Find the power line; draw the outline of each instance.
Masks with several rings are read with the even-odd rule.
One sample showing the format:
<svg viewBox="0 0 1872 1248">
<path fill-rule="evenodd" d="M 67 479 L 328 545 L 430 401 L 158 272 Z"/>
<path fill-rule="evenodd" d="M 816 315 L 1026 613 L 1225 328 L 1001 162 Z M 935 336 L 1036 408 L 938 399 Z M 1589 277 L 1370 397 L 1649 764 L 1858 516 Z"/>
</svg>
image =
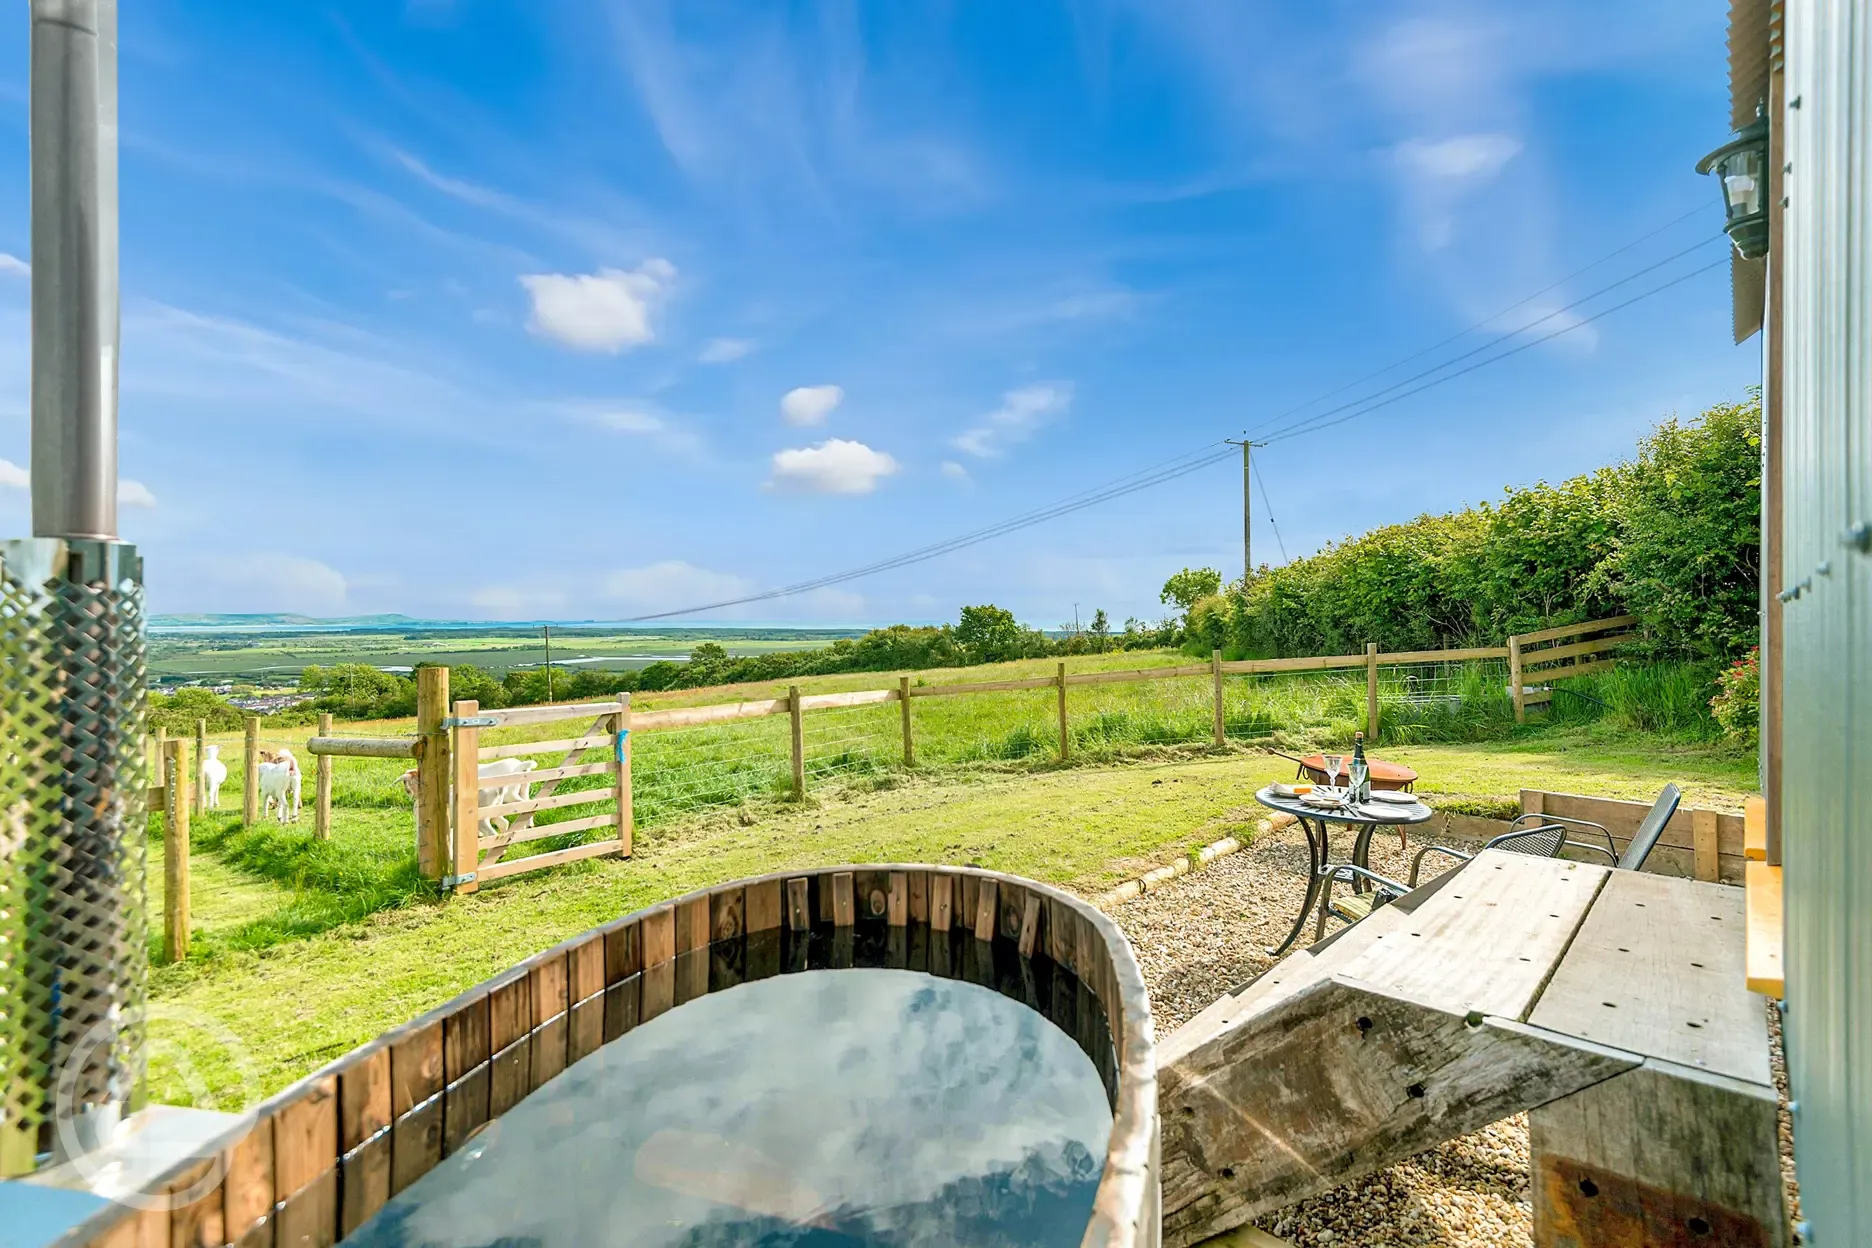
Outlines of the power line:
<svg viewBox="0 0 1872 1248">
<path fill-rule="evenodd" d="M 1179 478 L 1234 457 L 1234 445 L 1211 443 L 1191 452 L 986 527 L 863 566 L 782 587 L 730 599 L 628 618 L 627 622 L 647 622 L 789 597 L 926 561 Z M 1275 430 L 1260 444 L 1282 441 L 1346 422 L 1492 364 L 1598 320 L 1719 266 L 1723 260 L 1699 268 L 1555 331 L 1399 393 L 1390 393 L 1522 334 L 1526 330 L 1718 240 L 1708 239 L 1633 273 L 1457 357 L 1353 401 Z M 1453 337 L 1365 377 L 1367 381 L 1458 338 L 1555 288 L 1551 285 Z M 1574 276 L 1595 266 L 1693 215 L 1685 214 L 1581 269 Z M 1360 382 L 1352 382 L 1283 414 L 1289 415 Z M 1270 507 L 1269 518 L 1284 558 L 1288 558 Z M 1322 418 L 1350 411 L 1333 421 Z"/>
<path fill-rule="evenodd" d="M 1256 481 L 1260 486 L 1261 496 L 1268 512 L 1268 519 L 1282 553 L 1283 564 L 1290 561 L 1273 512 L 1269 492 L 1261 475 L 1258 462 L 1252 462 L 1252 468 Z"/>
<path fill-rule="evenodd" d="M 1268 443 L 1278 442 L 1339 425 L 1486 366 L 1495 363 L 1592 323 L 1728 262 L 1725 258 L 1686 273 L 1585 318 L 1462 369 L 1333 420 L 1270 435 Z"/>
</svg>

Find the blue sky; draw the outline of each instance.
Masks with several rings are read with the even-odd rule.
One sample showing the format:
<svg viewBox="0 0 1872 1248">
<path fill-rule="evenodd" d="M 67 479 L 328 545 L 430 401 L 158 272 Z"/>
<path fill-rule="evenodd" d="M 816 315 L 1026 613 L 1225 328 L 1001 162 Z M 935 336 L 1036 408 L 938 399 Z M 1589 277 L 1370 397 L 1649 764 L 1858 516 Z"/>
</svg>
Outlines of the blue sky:
<svg viewBox="0 0 1872 1248">
<path fill-rule="evenodd" d="M 123 8 L 123 535 L 144 547 L 153 609 L 609 620 L 714 600 L 864 564 L 1029 510 L 1260 424 L 1501 310 L 1675 217 L 1695 215 L 1493 323 L 1509 331 L 1720 230 L 1716 193 L 1691 165 L 1727 136 L 1721 4 L 1554 1 L 1281 4 L 1217 0 L 869 4 L 610 0 L 344 0 L 328 4 L 140 0 Z M 1656 419 L 1737 397 L 1760 373 L 1756 346 L 1729 345 L 1727 272 L 1720 266 L 1627 310 L 1359 420 L 1258 452 L 1282 546 L 1295 556 L 1353 531 L 1495 496 L 1504 484 L 1568 475 L 1623 456 Z M 1240 571 L 1240 470 L 1224 465 L 939 560 L 711 618 L 841 624 L 953 618 L 958 605 L 992 600 L 1045 627 L 1082 614 L 1157 616 L 1161 581 L 1185 564 Z M 28 348 L 27 22 L 15 20 L 0 44 L 0 534 L 27 532 Z M 1722 255 L 1714 244 L 1535 330 L 1545 332 Z M 1282 556 L 1258 504 L 1257 559 Z"/>
</svg>

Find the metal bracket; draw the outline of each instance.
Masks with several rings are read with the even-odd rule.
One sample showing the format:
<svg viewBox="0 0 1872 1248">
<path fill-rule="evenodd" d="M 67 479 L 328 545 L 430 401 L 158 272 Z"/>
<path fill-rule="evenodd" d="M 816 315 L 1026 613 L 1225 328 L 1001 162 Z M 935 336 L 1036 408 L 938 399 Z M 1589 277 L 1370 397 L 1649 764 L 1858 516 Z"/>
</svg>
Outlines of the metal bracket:
<svg viewBox="0 0 1872 1248">
<path fill-rule="evenodd" d="M 464 874 L 443 876 L 441 882 L 443 886 L 452 889 L 462 884 L 475 881 L 477 877 L 475 872 L 469 872 Z"/>
<path fill-rule="evenodd" d="M 489 716 L 465 717 L 451 717 L 444 718 L 441 722 L 442 728 L 467 728 L 498 727 L 500 722 L 498 718 Z"/>
<path fill-rule="evenodd" d="M 1872 553 L 1872 522 L 1860 521 L 1850 526 L 1841 535 L 1841 543 L 1862 553 Z"/>
</svg>

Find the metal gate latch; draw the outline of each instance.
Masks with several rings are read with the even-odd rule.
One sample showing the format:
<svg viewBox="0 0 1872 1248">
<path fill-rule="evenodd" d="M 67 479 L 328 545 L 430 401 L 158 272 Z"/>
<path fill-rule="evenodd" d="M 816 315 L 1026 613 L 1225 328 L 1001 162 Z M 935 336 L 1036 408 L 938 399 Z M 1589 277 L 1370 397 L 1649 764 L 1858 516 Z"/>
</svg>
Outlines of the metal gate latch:
<svg viewBox="0 0 1872 1248">
<path fill-rule="evenodd" d="M 467 728 L 498 727 L 500 722 L 498 718 L 489 716 L 467 717 L 451 717 L 444 718 L 441 722 L 442 728 Z"/>
</svg>

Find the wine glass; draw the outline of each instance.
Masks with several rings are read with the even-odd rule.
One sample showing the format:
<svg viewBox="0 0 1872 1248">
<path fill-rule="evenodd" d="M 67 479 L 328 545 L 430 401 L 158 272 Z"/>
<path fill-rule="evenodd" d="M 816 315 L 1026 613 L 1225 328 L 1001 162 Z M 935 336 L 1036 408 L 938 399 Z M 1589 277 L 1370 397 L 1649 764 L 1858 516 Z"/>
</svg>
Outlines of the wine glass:
<svg viewBox="0 0 1872 1248">
<path fill-rule="evenodd" d="M 1337 787 L 1337 778 L 1345 760 L 1342 754 L 1324 754 L 1323 759 L 1323 767 L 1326 777 L 1326 787 Z"/>
</svg>

